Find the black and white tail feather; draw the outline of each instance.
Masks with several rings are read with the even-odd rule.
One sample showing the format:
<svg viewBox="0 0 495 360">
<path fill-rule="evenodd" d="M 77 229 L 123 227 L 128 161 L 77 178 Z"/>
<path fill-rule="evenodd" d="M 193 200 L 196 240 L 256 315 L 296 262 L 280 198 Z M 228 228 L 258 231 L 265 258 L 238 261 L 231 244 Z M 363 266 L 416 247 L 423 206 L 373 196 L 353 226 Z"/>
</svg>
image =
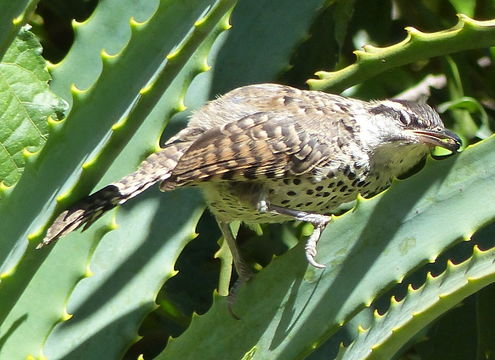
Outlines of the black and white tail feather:
<svg viewBox="0 0 495 360">
<path fill-rule="evenodd" d="M 81 227 L 83 231 L 89 227 L 106 212 L 123 203 L 144 191 L 151 186 L 158 182 L 165 181 L 169 178 L 178 161 L 189 144 L 185 143 L 180 143 L 176 144 L 171 144 L 162 150 L 156 153 L 151 155 L 140 164 L 138 170 L 126 176 L 120 180 L 107 186 L 76 203 L 58 216 L 48 230 L 46 235 L 42 242 L 38 244 L 37 249 L 54 242 L 59 238 Z"/>
</svg>

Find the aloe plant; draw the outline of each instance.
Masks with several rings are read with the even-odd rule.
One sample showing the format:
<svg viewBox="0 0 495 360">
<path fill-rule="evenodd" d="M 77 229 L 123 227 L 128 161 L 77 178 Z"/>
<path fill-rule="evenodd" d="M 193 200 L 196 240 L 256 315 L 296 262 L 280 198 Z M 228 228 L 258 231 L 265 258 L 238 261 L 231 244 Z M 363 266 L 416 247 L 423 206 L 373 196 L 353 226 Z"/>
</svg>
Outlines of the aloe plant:
<svg viewBox="0 0 495 360">
<path fill-rule="evenodd" d="M 367 46 L 357 52 L 356 62 L 345 56 L 350 41 L 357 41 L 362 28 L 378 38 L 390 16 L 384 15 L 382 25 L 352 22 L 374 8 L 359 1 L 287 0 L 260 0 L 238 3 L 234 0 L 179 0 L 147 1 L 109 0 L 99 3 L 88 20 L 74 23 L 75 41 L 63 60 L 46 67 L 35 36 L 21 26 L 28 22 L 37 2 L 0 3 L 5 25 L 0 36 L 0 50 L 5 49 L 0 71 L 5 91 L 0 90 L 2 150 L 0 202 L 0 359 L 105 359 L 134 358 L 143 351 L 146 358 L 169 359 L 368 359 L 389 359 L 414 350 L 426 356 L 437 346 L 428 328 L 441 315 L 458 306 L 468 295 L 476 294 L 479 313 L 475 348 L 461 344 L 481 359 L 494 354 L 493 325 L 480 319 L 491 316 L 489 302 L 495 277 L 493 227 L 494 212 L 493 189 L 494 138 L 476 141 L 491 134 L 493 84 L 484 83 L 483 102 L 476 100 L 476 92 L 466 84 L 467 61 L 452 54 L 482 48 L 493 62 L 495 39 L 495 20 L 474 21 L 475 1 L 450 1 L 450 24 L 455 23 L 454 10 L 468 14 L 458 16 L 457 25 L 419 32 L 409 22 L 404 39 L 389 47 Z M 390 85 L 396 93 L 414 86 L 438 65 L 431 58 L 439 59 L 448 81 L 443 93 L 435 95 L 452 126 L 471 144 L 460 155 L 439 161 L 428 158 L 423 169 L 407 179 L 397 180 L 390 189 L 371 199 L 359 198 L 351 211 L 335 217 L 320 241 L 319 260 L 329 265 L 324 271 L 307 267 L 301 244 L 269 261 L 266 254 L 256 258 L 262 271 L 239 291 L 235 311 L 242 319 L 236 320 L 227 312 L 226 299 L 214 290 L 216 277 L 220 277 L 219 291 L 225 293 L 231 268 L 224 247 L 217 247 L 218 232 L 206 214 L 200 194 L 190 188 L 163 194 L 154 189 L 105 216 L 85 232 L 71 234 L 51 247 L 35 250 L 54 216 L 82 196 L 134 170 L 142 159 L 157 149 L 163 132 L 169 137 L 185 117 L 186 107 L 195 108 L 216 95 L 243 84 L 281 80 L 295 84 L 321 66 L 339 71 L 319 71 L 310 88 L 343 91 L 359 97 L 381 96 Z M 290 224 L 276 227 L 263 227 L 255 238 L 249 231 L 240 229 L 249 250 L 258 239 L 277 240 L 282 248 L 308 232 L 305 227 Z M 190 294 L 174 282 L 195 268 L 210 269 L 199 282 L 211 284 Z M 185 248 L 201 242 L 210 245 L 208 260 L 198 263 L 194 253 Z M 424 278 L 426 262 L 445 267 Z M 462 243 L 472 252 L 453 264 Z M 480 67 L 480 73 L 489 78 L 490 68 Z M 408 20 L 404 3 L 400 20 Z M 422 69 L 403 70 L 410 63 Z M 207 299 L 191 299 L 199 292 Z M 495 10 L 486 7 L 488 15 L 495 16 Z M 428 343 L 418 334 L 432 337 Z M 336 57 L 324 52 L 332 48 Z"/>
</svg>

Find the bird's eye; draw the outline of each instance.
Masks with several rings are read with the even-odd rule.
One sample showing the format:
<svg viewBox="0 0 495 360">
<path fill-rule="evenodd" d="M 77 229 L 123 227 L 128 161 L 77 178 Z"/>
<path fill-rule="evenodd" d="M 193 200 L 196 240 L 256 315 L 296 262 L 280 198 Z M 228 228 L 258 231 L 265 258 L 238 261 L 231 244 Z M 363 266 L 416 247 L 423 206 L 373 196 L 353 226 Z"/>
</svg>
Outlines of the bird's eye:
<svg viewBox="0 0 495 360">
<path fill-rule="evenodd" d="M 410 118 L 409 114 L 408 114 L 404 111 L 399 111 L 399 120 L 405 125 L 409 125 L 410 123 Z"/>
</svg>

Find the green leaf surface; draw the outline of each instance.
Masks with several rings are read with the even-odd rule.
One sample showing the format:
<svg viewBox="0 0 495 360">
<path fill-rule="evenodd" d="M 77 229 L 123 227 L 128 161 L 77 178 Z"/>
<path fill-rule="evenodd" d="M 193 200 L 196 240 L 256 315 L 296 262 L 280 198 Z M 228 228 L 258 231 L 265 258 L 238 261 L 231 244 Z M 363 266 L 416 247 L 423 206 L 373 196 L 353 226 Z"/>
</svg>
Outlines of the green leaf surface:
<svg viewBox="0 0 495 360">
<path fill-rule="evenodd" d="M 22 26 L 25 25 L 31 13 L 36 7 L 39 0 L 18 0 L 14 1 L 8 0 L 0 0 L 0 59 L 2 59 L 8 48 L 14 40 L 17 35 L 21 30 Z"/>
<path fill-rule="evenodd" d="M 72 102 L 71 86 L 75 86 L 78 89 L 86 89 L 93 85 L 102 72 L 103 63 L 101 54 L 102 50 L 109 54 L 118 54 L 124 49 L 131 39 L 132 29 L 129 22 L 131 18 L 138 23 L 144 22 L 152 16 L 157 9 L 159 1 L 155 0 L 122 1 L 116 0 L 107 0 L 99 4 L 90 19 L 82 23 L 74 21 L 73 25 L 75 36 L 75 41 L 66 57 L 59 63 L 51 66 L 51 72 L 53 79 L 51 86 L 56 93 L 65 98 L 68 102 Z M 179 42 L 183 34 L 183 30 L 180 26 L 176 32 L 171 33 L 164 27 L 166 42 Z M 135 72 L 139 72 L 140 66 L 136 64 Z M 143 56 L 147 57 L 149 52 L 143 52 Z M 158 46 L 159 41 L 155 41 L 155 46 Z M 170 2 L 171 8 L 174 2 Z"/>
<path fill-rule="evenodd" d="M 460 302 L 466 297 L 491 283 L 495 282 L 495 267 L 493 263 L 495 256 L 495 248 L 483 252 L 475 247 L 474 254 L 471 258 L 460 264 L 456 265 L 449 263 L 446 272 L 436 277 L 429 276 L 426 282 L 421 288 L 415 289 L 409 288 L 406 298 L 399 302 L 392 300 L 390 309 L 383 315 L 375 314 L 375 318 L 370 328 L 361 330 L 359 335 L 356 339 L 346 350 L 339 359 L 377 359 L 392 358 L 402 346 L 406 343 L 420 330 L 427 324 Z"/>
<path fill-rule="evenodd" d="M 449 0 L 449 1 L 456 11 L 458 13 L 464 14 L 472 18 L 475 14 L 476 4 L 476 0 Z"/>
<path fill-rule="evenodd" d="M 177 8 L 171 6 L 163 7 L 145 25 L 131 24 L 136 38 L 115 58 L 103 55 L 105 66 L 96 84 L 92 85 L 91 92 L 74 92 L 76 98 L 68 118 L 61 124 L 56 124 L 47 144 L 37 159 L 36 164 L 28 169 L 13 193 L 0 205 L 0 214 L 6 214 L 19 221 L 0 225 L 4 229 L 0 243 L 3 273 L 12 269 L 19 260 L 26 247 L 25 240 L 30 233 L 39 230 L 40 223 L 46 222 L 46 210 L 40 217 L 40 212 L 44 206 L 53 208 L 53 199 L 58 194 L 69 192 L 61 206 L 66 206 L 93 187 L 106 169 L 98 165 L 91 156 L 107 137 L 113 126 L 126 112 L 138 93 L 147 83 L 164 61 L 164 55 L 174 50 L 175 44 L 173 40 L 165 38 L 155 47 L 150 47 L 147 40 L 159 30 L 163 31 L 170 27 L 170 31 L 181 31 L 184 37 L 190 31 L 190 27 L 202 12 L 202 8 L 197 7 L 195 12 L 190 12 L 190 6 L 184 1 L 174 3 Z M 92 176 L 88 178 L 72 192 L 69 190 L 81 173 L 84 162 L 89 165 L 95 162 L 94 166 L 85 166 L 86 171 L 93 171 Z M 121 138 L 123 130 L 129 138 L 138 126 L 145 120 L 141 117 L 134 120 L 138 123 L 119 128 Z M 181 21 L 176 13 L 180 10 L 186 14 L 188 21 Z M 11 253 L 12 245 L 18 241 L 23 245 L 16 246 L 16 252 Z M 136 68 L 142 67 L 141 72 L 131 71 Z M 5 279 L 0 286 L 5 286 L 9 280 Z M 205 1 L 203 6 L 207 6 L 209 2 Z M 155 146 L 147 145 L 154 150 Z M 37 233 L 38 239 L 42 233 Z M 26 263 L 28 268 L 34 268 Z M 26 227 L 27 222 L 32 226 Z M 188 61 L 187 57 L 182 64 Z"/>
<path fill-rule="evenodd" d="M 156 190 L 149 193 L 138 202 L 133 202 L 119 211 L 119 228 L 107 235 L 97 247 L 91 261 L 90 268 L 94 275 L 80 282 L 72 293 L 67 306 L 67 312 L 73 315 L 68 321 L 61 322 L 48 337 L 43 353 L 50 359 L 87 359 L 95 356 L 102 359 L 116 359 L 121 358 L 126 348 L 138 339 L 137 328 L 146 314 L 154 309 L 156 294 L 165 281 L 175 274 L 174 265 L 184 246 L 195 237 L 195 226 L 203 210 L 203 203 L 200 195 L 197 191 L 185 190 L 164 194 Z M 174 218 L 169 215 L 170 208 L 176 209 Z"/>
<path fill-rule="evenodd" d="M 391 189 L 369 200 L 360 200 L 353 211 L 335 219 L 324 233 L 319 245 L 318 259 L 329 268 L 322 271 L 308 267 L 304 257 L 302 244 L 275 260 L 240 291 L 235 309 L 241 320 L 237 321 L 229 317 L 224 301 L 218 301 L 206 315 L 194 319 L 190 327 L 181 337 L 173 340 L 158 359 L 194 359 L 201 355 L 201 359 L 215 359 L 218 354 L 212 344 L 220 342 L 224 344 L 223 350 L 234 358 L 241 358 L 253 348 L 258 349 L 253 358 L 287 359 L 302 358 L 332 335 L 349 319 L 392 285 L 400 281 L 420 264 L 436 258 L 439 254 L 462 238 L 467 238 L 473 231 L 494 218 L 495 210 L 493 177 L 495 173 L 494 161 L 495 139 L 491 138 L 468 149 L 458 156 L 439 162 L 430 160 L 424 170 L 405 181 L 396 182 Z M 210 323 L 224 324 L 212 329 Z"/>
<path fill-rule="evenodd" d="M 476 21 L 464 15 L 459 15 L 459 21 L 455 26 L 447 30 L 431 33 L 424 33 L 411 27 L 406 28 L 407 36 L 402 42 L 388 47 L 380 48 L 369 45 L 365 45 L 362 50 L 353 51 L 357 58 L 356 63 L 334 72 L 319 72 L 315 74 L 321 79 L 311 79 L 307 81 L 312 90 L 323 90 L 338 93 L 354 85 L 393 68 L 421 60 L 476 48 L 495 46 L 495 20 L 481 21 Z"/>
<path fill-rule="evenodd" d="M 324 4 L 325 0 L 259 0 L 254 3 L 249 1 L 240 1 L 233 13 L 231 22 L 235 26 L 226 36 L 225 41 L 218 55 L 218 59 L 213 70 L 214 81 L 212 82 L 211 95 L 222 94 L 236 87 L 256 83 L 274 81 L 279 73 L 289 66 L 288 60 L 297 43 L 302 40 L 307 33 L 312 19 L 316 16 L 318 8 Z M 225 69 L 235 69 L 235 71 L 225 71 Z"/>
<path fill-rule="evenodd" d="M 22 30 L 8 49 L 0 65 L 0 121 L 1 125 L 0 130 L 0 181 L 5 186 L 13 186 L 22 174 L 28 154 L 38 152 L 46 141 L 48 133 L 48 116 L 56 118 L 60 116 L 66 108 L 65 103 L 49 90 L 48 83 L 50 77 L 46 68 L 44 59 L 41 55 L 41 46 L 33 34 L 26 30 Z"/>
<path fill-rule="evenodd" d="M 489 119 L 487 114 L 480 102 L 473 98 L 462 96 L 453 100 L 440 104 L 437 109 L 441 114 L 449 110 L 466 110 L 469 114 L 478 115 L 481 124 L 477 127 L 471 117 L 462 122 L 457 122 L 460 126 L 463 134 L 469 134 L 484 139 L 491 135 Z M 471 134 L 471 128 L 474 128 L 473 134 Z"/>
<path fill-rule="evenodd" d="M 107 144 L 119 145 L 112 148 L 104 145 L 102 153 L 84 166 L 84 172 L 92 175 L 77 185 L 78 191 L 96 183 L 106 170 L 101 164 L 116 156 L 122 146 L 128 144 L 104 181 L 110 181 L 133 170 L 150 149 L 155 149 L 161 132 L 166 122 L 164 115 L 169 115 L 181 108 L 181 100 L 192 78 L 199 72 L 205 70 L 205 60 L 212 43 L 219 32 L 225 29 L 225 17 L 235 2 L 221 0 L 214 3 L 210 13 L 204 16 L 203 10 L 208 9 L 211 2 L 205 0 L 191 11 L 191 3 L 176 1 L 160 8 L 145 25 L 132 24 L 134 36 L 126 49 L 134 55 L 129 58 L 122 52 L 122 58 L 114 59 L 104 56 L 106 62 L 101 75 L 88 93 L 96 92 L 101 86 L 102 76 L 106 76 L 105 87 L 120 81 L 130 81 L 126 68 L 132 67 L 133 62 L 151 61 L 160 71 L 157 78 L 163 73 L 167 74 L 169 87 L 164 93 L 150 87 L 141 92 L 140 99 L 155 96 L 155 104 L 147 102 L 150 107 L 128 121 L 131 116 L 115 125 L 111 122 L 102 120 L 106 111 L 114 120 L 131 105 L 134 97 L 127 93 L 127 99 L 109 97 L 97 99 L 76 91 L 72 110 L 66 122 L 55 125 L 51 138 L 57 146 L 45 147 L 44 152 L 30 169 L 32 177 L 25 177 L 22 185 L 34 187 L 40 176 L 51 177 L 50 182 L 45 179 L 41 183 L 55 185 L 59 181 L 62 189 L 71 188 L 77 176 L 63 176 L 55 182 L 52 173 L 75 166 L 76 175 L 80 172 L 78 156 L 85 158 L 95 150 L 86 144 L 94 137 L 84 137 L 77 129 L 97 136 L 97 130 L 105 139 L 104 127 L 113 130 Z M 65 304 L 78 280 L 88 275 L 86 268 L 103 231 L 114 228 L 107 216 L 85 234 L 73 234 L 55 247 L 62 246 L 64 250 L 50 253 L 51 247 L 37 252 L 32 243 L 12 268 L 12 261 L 4 263 L 4 271 L 0 290 L 5 301 L 0 305 L 5 318 L 0 328 L 0 337 L 5 345 L 0 352 L 0 357 L 14 357 L 40 354 L 43 344 L 56 323 L 67 320 Z M 173 195 L 169 206 L 176 209 L 181 203 L 184 213 L 174 212 L 181 218 L 168 217 L 169 221 L 152 221 L 155 216 L 166 217 L 160 213 L 169 208 L 166 204 L 162 207 L 144 206 L 122 228 L 133 236 L 126 237 L 131 244 L 135 238 L 135 246 L 149 240 L 147 224 L 154 223 L 157 237 L 169 234 L 173 240 L 167 252 L 154 253 L 158 247 L 148 245 L 146 258 L 157 256 L 157 261 L 143 262 L 139 271 L 154 273 L 147 281 L 135 281 L 144 289 L 141 293 L 134 287 L 125 287 L 122 291 L 108 286 L 97 292 L 101 297 L 113 297 L 115 302 L 125 306 L 102 308 L 98 317 L 86 318 L 85 307 L 74 306 L 74 319 L 81 319 L 81 325 L 73 326 L 78 320 L 56 328 L 53 336 L 57 339 L 73 339 L 68 344 L 72 348 L 48 346 L 46 351 L 54 356 L 63 356 L 64 351 L 73 351 L 83 358 L 91 357 L 95 348 L 85 344 L 86 337 L 96 335 L 104 326 L 109 330 L 90 343 L 112 358 L 120 354 L 137 338 L 137 328 L 144 315 L 151 310 L 154 299 L 163 281 L 171 275 L 171 270 L 178 254 L 191 235 L 202 207 L 199 196 L 180 195 Z M 183 53 L 176 52 L 170 67 L 161 67 L 166 55 L 176 48 L 173 40 L 164 38 L 163 49 L 150 47 L 148 39 L 158 28 L 165 30 L 168 26 L 178 31 L 180 22 L 184 40 Z M 77 288 L 77 295 L 82 297 L 98 288 L 100 281 L 106 282 L 105 276 L 121 266 L 122 258 L 111 256 L 112 251 L 104 253 L 105 268 L 99 267 L 100 274 L 81 283 L 82 289 Z M 44 187 L 38 197 L 31 197 L 30 202 L 9 203 L 16 208 L 35 204 L 48 208 L 54 199 L 48 194 L 61 189 Z M 23 222 L 2 224 L 9 231 L 25 231 L 30 217 L 38 215 L 29 209 L 22 218 Z M 133 72 L 144 86 L 154 74 L 150 67 L 147 73 Z M 129 331 L 117 342 L 110 336 L 123 327 Z M 28 345 L 20 346 L 27 336 L 30 340 Z M 29 195 L 13 192 L 12 197 Z M 182 231 L 177 227 L 182 221 L 185 225 Z M 125 276 L 133 276 L 136 272 L 124 272 Z M 22 235 L 17 240 L 22 244 L 25 240 Z M 1 246 L 9 245 L 2 237 Z M 118 90 L 129 92 L 129 86 Z M 157 271 L 160 266 L 169 271 Z M 37 233 L 32 238 L 38 238 L 43 234 Z M 71 259 L 65 263 L 60 257 Z M 37 316 L 23 316 L 34 312 Z M 0 211 L 8 212 L 5 205 Z M 86 239 L 78 242 L 70 239 Z M 54 285 L 58 291 L 51 290 Z"/>
</svg>

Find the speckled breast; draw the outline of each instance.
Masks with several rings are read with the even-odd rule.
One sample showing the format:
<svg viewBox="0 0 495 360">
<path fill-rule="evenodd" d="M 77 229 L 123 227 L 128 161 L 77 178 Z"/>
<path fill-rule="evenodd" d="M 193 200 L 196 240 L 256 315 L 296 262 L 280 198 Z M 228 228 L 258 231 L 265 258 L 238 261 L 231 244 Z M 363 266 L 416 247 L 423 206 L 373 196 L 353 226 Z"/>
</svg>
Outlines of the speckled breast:
<svg viewBox="0 0 495 360">
<path fill-rule="evenodd" d="M 355 200 L 358 193 L 369 194 L 376 189 L 376 183 L 372 184 L 369 177 L 359 178 L 350 178 L 343 175 L 321 179 L 317 182 L 314 178 L 302 177 L 289 177 L 281 179 L 267 179 L 263 181 L 215 182 L 200 184 L 207 202 L 212 212 L 221 219 L 225 221 L 239 220 L 248 223 L 260 223 L 281 222 L 292 220 L 292 218 L 274 213 L 258 211 L 260 201 L 264 200 L 271 204 L 291 209 L 310 213 L 331 214 L 341 205 Z"/>
</svg>

